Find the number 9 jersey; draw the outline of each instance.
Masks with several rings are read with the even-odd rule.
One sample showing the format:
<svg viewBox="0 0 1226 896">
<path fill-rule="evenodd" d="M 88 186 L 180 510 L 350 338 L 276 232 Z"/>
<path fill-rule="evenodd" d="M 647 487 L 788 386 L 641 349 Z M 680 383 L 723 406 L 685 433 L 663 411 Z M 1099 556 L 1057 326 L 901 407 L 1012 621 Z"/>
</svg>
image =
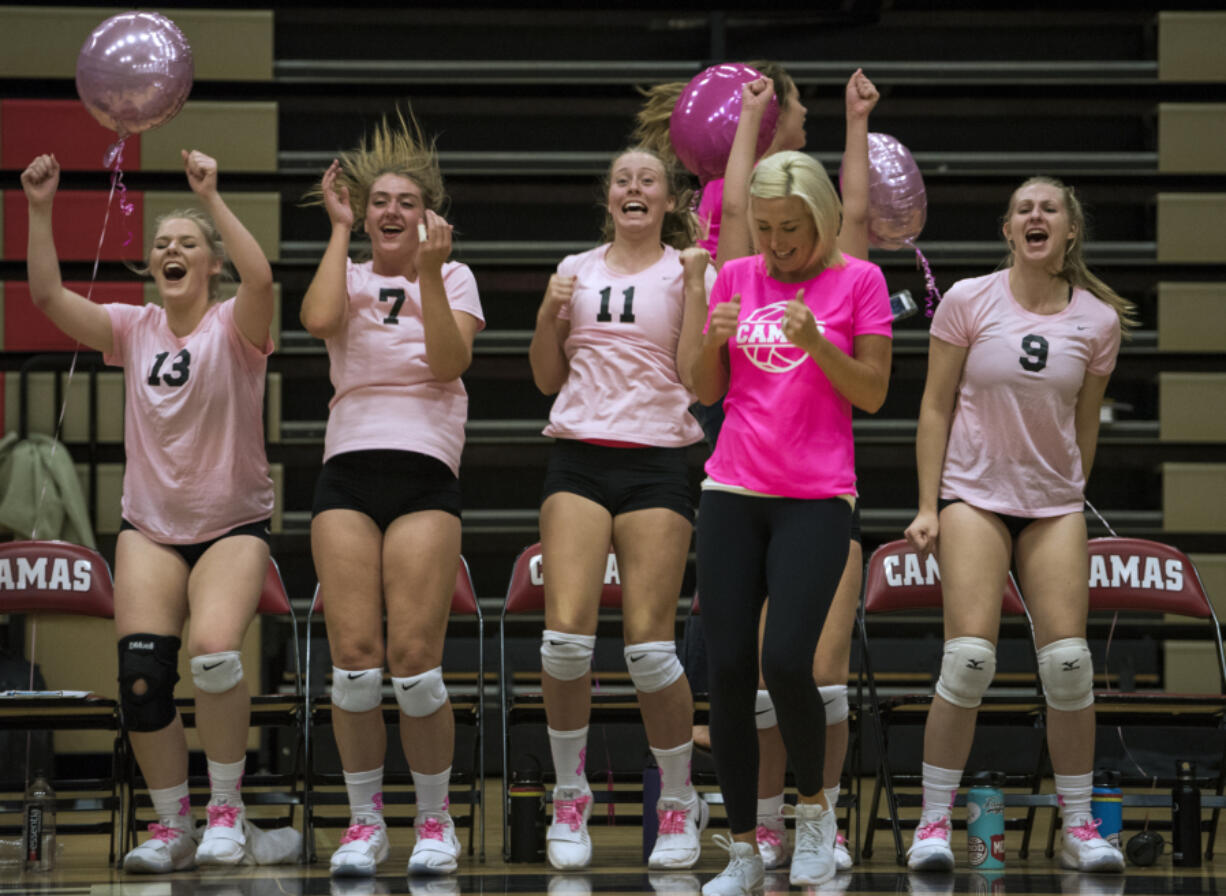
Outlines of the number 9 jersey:
<svg viewBox="0 0 1226 896">
<path fill-rule="evenodd" d="M 1026 310 L 1013 298 L 1006 269 L 986 276 L 959 281 L 946 294 L 931 322 L 931 337 L 967 349 L 942 474 L 940 498 L 961 499 L 974 506 L 999 513 L 1029 517 L 1055 516 L 1082 510 L 1085 482 L 1075 431 L 1075 413 L 1078 396 L 1087 373 L 1106 377 L 1114 368 L 1121 335 L 1117 311 L 1084 289 L 1073 289 L 1068 306 L 1054 314 L 1039 314 Z"/>
</svg>

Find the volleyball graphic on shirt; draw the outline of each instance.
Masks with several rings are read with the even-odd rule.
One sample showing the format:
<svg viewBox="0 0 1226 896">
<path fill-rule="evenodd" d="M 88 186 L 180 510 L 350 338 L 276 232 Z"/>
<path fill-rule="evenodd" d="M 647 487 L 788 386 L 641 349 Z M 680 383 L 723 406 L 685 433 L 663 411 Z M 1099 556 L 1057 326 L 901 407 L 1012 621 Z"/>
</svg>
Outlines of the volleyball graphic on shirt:
<svg viewBox="0 0 1226 896">
<path fill-rule="evenodd" d="M 797 367 L 808 357 L 805 351 L 792 343 L 783 332 L 782 325 L 785 318 L 788 301 L 782 300 L 756 309 L 737 325 L 736 336 L 737 345 L 756 367 L 770 373 L 785 373 Z M 824 322 L 817 321 L 818 331 L 824 333 Z"/>
</svg>

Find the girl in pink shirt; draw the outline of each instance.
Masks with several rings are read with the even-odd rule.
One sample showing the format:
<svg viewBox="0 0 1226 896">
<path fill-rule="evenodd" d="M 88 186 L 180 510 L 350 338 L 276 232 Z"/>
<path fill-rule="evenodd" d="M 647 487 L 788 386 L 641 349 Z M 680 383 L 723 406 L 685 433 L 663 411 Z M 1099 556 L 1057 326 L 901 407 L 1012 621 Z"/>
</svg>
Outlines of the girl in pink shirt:
<svg viewBox="0 0 1226 896">
<path fill-rule="evenodd" d="M 756 626 L 766 594 L 770 593 L 761 646 L 761 673 L 776 709 L 781 734 L 796 775 L 798 795 L 796 848 L 790 876 L 793 883 L 820 885 L 835 875 L 836 824 L 823 784 L 825 711 L 811 672 L 818 636 L 846 566 L 855 484 L 850 418 L 852 404 L 874 412 L 884 400 L 890 363 L 890 313 L 883 275 L 875 266 L 843 255 L 837 247 L 841 205 L 829 179 L 811 157 L 784 151 L 760 162 L 750 179 L 751 214 L 761 255 L 729 261 L 721 270 L 711 297 L 706 336 L 692 372 L 696 393 L 707 404 L 724 396 L 727 418 L 707 468 L 699 518 L 698 571 L 709 650 L 712 745 L 733 839 L 729 867 L 703 887 L 707 896 L 736 896 L 760 888 L 763 862 L 757 840 L 755 787 L 759 755 L 753 722 L 758 663 Z"/>
<path fill-rule="evenodd" d="M 1073 190 L 1052 178 L 1033 177 L 1011 195 L 1002 230 L 1010 251 L 1007 266 L 992 275 L 959 282 L 947 292 L 932 321 L 928 372 L 917 432 L 919 511 L 905 536 L 922 553 L 938 550 L 944 599 L 946 649 L 925 731 L 923 776 L 924 808 L 907 860 L 911 869 L 951 871 L 955 862 L 949 845 L 951 806 L 972 744 L 977 708 L 994 675 L 1001 595 L 1013 562 L 1034 624 L 1039 672 L 1048 705 L 1047 733 L 1064 823 L 1062 865 L 1082 871 L 1123 872 L 1123 854 L 1098 834 L 1090 809 L 1095 730 L 1091 657 L 1086 640 L 1088 556 L 1082 494 L 1095 455 L 1100 406 L 1124 330 L 1133 324 L 1133 306 L 1091 273 L 1084 263 L 1085 217 Z"/>
<path fill-rule="evenodd" d="M 546 433 L 557 438 L 546 476 L 540 520 L 546 605 L 541 653 L 548 731 L 557 782 L 553 800 L 554 820 L 547 833 L 547 858 L 556 869 L 578 869 L 590 865 L 592 848 L 587 828 L 593 797 L 584 770 L 591 683 L 590 669 L 602 585 L 610 543 L 617 555 L 622 582 L 626 661 L 638 695 L 650 746 L 660 767 L 659 834 L 648 864 L 653 868 L 684 869 L 697 863 L 708 810 L 689 780 L 693 702 L 674 644 L 675 609 L 692 535 L 692 507 L 685 448 L 702 440 L 701 429 L 686 410 L 692 399 L 682 374 L 697 344 L 708 277 L 705 251 L 691 248 L 697 224 L 688 210 L 688 196 L 669 167 L 649 151 L 629 150 L 612 161 L 607 187 L 608 243 L 563 261 L 550 279 L 529 351 L 534 379 L 544 394 L 557 394 Z"/>
<path fill-rule="evenodd" d="M 460 378 L 471 362 L 473 339 L 484 323 L 473 276 L 466 266 L 449 262 L 453 230 L 440 213 L 446 201 L 435 150 L 413 119 L 384 120 L 370 139 L 332 162 L 313 197 L 326 207 L 332 236 L 300 310 L 304 328 L 327 343 L 335 392 L 330 406 L 325 455 L 313 505 L 312 547 L 333 661 L 332 720 L 350 803 L 351 823 L 330 861 L 333 876 L 372 876 L 390 851 L 381 800 L 386 731 L 382 716 L 383 668 L 386 661 L 401 711 L 401 742 L 414 779 L 417 803 L 416 840 L 408 865 L 409 873 L 438 874 L 456 871 L 460 847 L 447 806 L 454 742 L 454 721 L 441 670 L 444 637 L 460 558 L 461 530 L 458 471 L 468 399 Z M 348 256 L 352 232 L 360 228 L 369 236 L 371 260 L 357 265 Z"/>
<path fill-rule="evenodd" d="M 97 305 L 62 286 L 50 220 L 60 169 L 53 155 L 39 156 L 22 174 L 29 206 L 29 279 L 33 300 L 61 330 L 126 369 L 124 522 L 115 547 L 115 620 L 119 638 L 119 677 L 121 714 L 160 821 L 150 825 L 151 837 L 124 856 L 125 871 L 163 874 L 200 864 L 233 865 L 251 861 L 251 835 L 239 790 L 245 761 L 250 704 L 239 648 L 258 604 L 269 562 L 268 523 L 274 505 L 262 430 L 265 359 L 272 350 L 273 278 L 262 249 L 217 193 L 217 162 L 198 151 L 182 152 L 189 185 L 204 209 L 171 212 L 159 220 L 147 263 L 162 306 Z M 211 792 L 204 835 L 197 845 L 188 792 L 188 750 L 173 695 L 181 633 L 190 608 L 193 623 L 188 646 L 196 694 L 197 730 L 208 761 Z M 220 281 L 227 249 L 241 281 L 233 298 L 223 302 Z"/>
</svg>

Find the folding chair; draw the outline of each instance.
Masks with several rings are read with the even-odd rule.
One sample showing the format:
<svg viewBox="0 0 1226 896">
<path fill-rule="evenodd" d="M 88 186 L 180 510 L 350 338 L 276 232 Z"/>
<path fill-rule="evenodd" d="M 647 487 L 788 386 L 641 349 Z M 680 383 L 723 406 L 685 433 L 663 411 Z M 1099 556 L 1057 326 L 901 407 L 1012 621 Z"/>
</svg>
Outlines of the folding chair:
<svg viewBox="0 0 1226 896">
<path fill-rule="evenodd" d="M 1107 537 L 1090 539 L 1089 611 L 1094 626 L 1110 618 L 1106 660 L 1097 666 L 1108 687 L 1095 690 L 1095 707 L 1098 724 L 1120 729 L 1151 726 L 1220 731 L 1226 723 L 1226 658 L 1220 624 L 1195 566 L 1185 553 L 1168 544 L 1137 538 Z M 1192 637 L 1212 642 L 1218 673 L 1217 692 L 1173 693 L 1159 690 L 1120 690 L 1110 686 L 1112 635 L 1140 626 L 1146 638 L 1158 634 L 1173 623 L 1155 614 L 1182 618 L 1170 635 Z M 1169 808 L 1175 760 L 1182 757 L 1172 753 L 1158 774 L 1122 775 L 1124 785 L 1162 785 L 1163 792 L 1131 792 L 1123 794 L 1124 807 Z M 1209 831 L 1206 856 L 1212 858 L 1219 816 L 1226 801 L 1222 796 L 1226 779 L 1226 742 L 1216 778 L 1202 777 L 1202 784 L 1214 788 L 1213 795 L 1202 795 L 1202 809 L 1212 808 L 1211 820 L 1202 821 L 1202 830 Z M 1142 827 L 1141 822 L 1126 822 L 1127 827 Z M 1049 854 L 1054 848 L 1053 839 L 1049 838 Z"/>
<path fill-rule="evenodd" d="M 858 694 L 862 712 L 866 709 L 873 719 L 878 763 L 862 854 L 871 857 L 875 830 L 882 825 L 892 829 L 898 864 L 906 862 L 898 809 L 905 799 L 894 791 L 896 786 L 917 786 L 920 776 L 894 773 L 888 758 L 888 726 L 895 716 L 908 715 L 913 723 L 921 724 L 932 701 L 932 691 L 914 692 L 915 676 L 908 676 L 904 689 L 883 697 L 879 691 L 880 681 L 888 677 L 872 670 L 868 620 L 884 614 L 908 613 L 935 616 L 938 626 L 942 600 L 939 571 L 935 556 L 921 557 L 902 539 L 879 546 L 867 560 L 863 597 L 857 622 L 862 650 Z M 1026 725 L 1033 729 L 1041 728 L 1043 704 L 1041 697 L 998 692 L 986 694 L 980 712 L 980 725 L 990 722 L 1011 725 Z M 1006 798 L 1006 804 L 1028 806 L 1022 854 L 1025 858 L 1035 807 L 1055 802 L 1039 794 L 1041 779 L 1035 774 L 1010 783 L 1030 787 L 1028 798 Z M 1027 644 L 1031 644 L 1027 611 L 1011 574 L 1002 597 L 1002 625 L 1011 618 L 1026 624 Z M 877 818 L 883 791 L 889 814 L 888 822 Z M 940 662 L 926 677 L 935 683 Z M 918 797 L 905 800 L 910 805 L 918 805 Z M 863 688 L 868 690 L 867 707 L 863 697 Z M 1027 678 L 1037 682 L 1037 675 L 1027 674 Z"/>
<path fill-rule="evenodd" d="M 285 773 L 272 772 L 273 758 L 265 755 L 260 761 L 265 767 L 244 775 L 242 797 L 246 807 L 269 806 L 283 808 L 284 814 L 276 818 L 263 818 L 248 812 L 250 822 L 263 826 L 263 822 L 274 820 L 292 827 L 295 823 L 296 807 L 306 808 L 306 724 L 297 619 L 275 560 L 271 556 L 256 613 L 262 617 L 282 617 L 287 621 L 290 634 L 290 655 L 287 662 L 274 662 L 263 670 L 269 691 L 251 694 L 251 727 L 257 729 L 290 729 L 293 743 L 291 760 Z M 137 809 L 151 806 L 146 795 L 138 795 L 143 789 L 143 782 L 134 761 L 129 763 L 127 815 L 124 827 L 124 853 L 133 847 L 143 820 L 137 820 Z M 179 697 L 175 702 L 185 728 L 196 728 L 195 700 Z M 199 800 L 207 800 L 207 778 L 194 776 L 188 780 Z M 247 681 L 256 682 L 259 678 L 251 677 Z"/>
<path fill-rule="evenodd" d="M 452 767 L 451 806 L 468 804 L 468 816 L 453 816 L 456 826 L 469 828 L 468 855 L 485 859 L 484 685 L 483 619 L 466 559 L 461 556 L 450 609 L 451 617 L 470 617 L 476 633 L 477 667 L 473 684 L 469 685 L 472 673 L 446 672 L 447 689 L 456 723 L 474 732 L 470 769 Z M 323 692 L 323 682 L 313 682 L 311 625 L 324 608 L 318 585 L 308 614 L 306 655 L 307 683 L 304 706 L 308 719 L 306 775 L 308 798 L 304 847 L 312 863 L 316 858 L 314 831 L 316 827 L 346 828 L 349 824 L 349 814 L 319 814 L 315 806 L 348 806 L 348 800 L 340 771 L 320 771 L 316 729 L 331 726 L 331 696 Z M 384 806 L 412 802 L 412 774 L 386 771 L 383 784 L 403 788 L 403 792 L 384 794 Z M 400 706 L 389 689 L 383 698 L 382 709 L 385 725 L 399 726 Z M 384 817 L 389 826 L 412 826 L 413 818 L 389 815 Z"/>
<path fill-rule="evenodd" d="M 104 833 L 109 834 L 109 861 L 115 861 L 116 824 L 122 813 L 121 775 L 123 748 L 115 699 L 98 697 L 88 690 L 90 682 L 64 682 L 84 686 L 82 690 L 59 689 L 0 694 L 0 730 L 7 732 L 36 732 L 66 730 L 100 730 L 114 733 L 109 775 L 92 778 L 55 777 L 55 769 L 49 766 L 43 770 L 57 792 L 56 807 L 59 812 L 107 812 L 107 822 L 67 822 L 61 814 L 57 829 L 59 834 Z M 110 569 L 102 556 L 90 548 L 59 541 L 15 541 L 0 544 L 0 614 L 56 614 L 113 619 L 113 585 Z M 0 795 L 0 813 L 20 817 L 24 786 Z M 0 833 L 11 836 L 20 832 L 20 824 L 0 826 Z M 8 774 L 35 771 L 27 768 L 8 768 Z M 9 625 L 21 624 L 20 615 L 9 620 Z"/>
</svg>

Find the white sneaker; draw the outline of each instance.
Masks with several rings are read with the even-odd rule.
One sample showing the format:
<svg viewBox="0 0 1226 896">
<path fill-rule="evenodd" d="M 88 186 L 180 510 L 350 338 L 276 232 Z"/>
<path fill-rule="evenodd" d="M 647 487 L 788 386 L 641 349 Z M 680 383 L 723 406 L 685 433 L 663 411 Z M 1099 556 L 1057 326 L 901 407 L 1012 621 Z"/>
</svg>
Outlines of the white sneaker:
<svg viewBox="0 0 1226 896">
<path fill-rule="evenodd" d="M 792 885 L 821 885 L 833 879 L 836 873 L 834 850 L 837 833 L 837 821 L 833 809 L 824 808 L 818 804 L 802 804 L 795 805 L 795 830 L 794 847 L 789 878 Z"/>
<path fill-rule="evenodd" d="M 759 815 L 756 831 L 758 850 L 766 870 L 772 870 L 786 866 L 790 859 L 791 851 L 785 820 L 782 815 Z"/>
<path fill-rule="evenodd" d="M 716 834 L 713 838 L 714 842 L 729 852 L 729 862 L 726 868 L 702 887 L 702 896 L 759 896 L 763 893 L 764 871 L 762 860 L 752 844 L 733 840 L 723 834 Z"/>
<path fill-rule="evenodd" d="M 342 837 L 339 846 L 330 859 L 330 874 L 340 877 L 374 877 L 377 866 L 388 857 L 389 849 L 386 826 L 380 815 L 359 815 L 353 817 L 351 824 Z"/>
<path fill-rule="evenodd" d="M 456 871 L 461 847 L 455 832 L 454 822 L 446 810 L 419 812 L 415 820 L 416 841 L 408 863 L 408 874 L 444 874 Z"/>
<path fill-rule="evenodd" d="M 592 847 L 587 825 L 591 812 L 593 798 L 590 789 L 574 787 L 556 787 L 553 794 L 554 819 L 547 832 L 547 857 L 551 866 L 559 870 L 575 870 L 587 867 L 591 863 Z"/>
<path fill-rule="evenodd" d="M 921 822 L 914 835 L 912 844 L 907 853 L 907 866 L 911 871 L 952 871 L 954 867 L 954 858 L 949 842 L 951 826 L 949 817 L 945 816 L 931 822 Z"/>
<path fill-rule="evenodd" d="M 836 841 L 834 851 L 836 866 L 837 871 L 842 872 L 850 871 L 853 866 L 853 861 L 844 835 L 841 832 L 836 835 Z"/>
<path fill-rule="evenodd" d="M 196 852 L 196 862 L 200 865 L 233 866 L 253 863 L 248 846 L 245 809 L 242 804 L 231 805 L 224 798 L 209 803 L 206 809 L 208 820 Z"/>
<path fill-rule="evenodd" d="M 1084 872 L 1124 872 L 1124 857 L 1120 850 L 1098 834 L 1098 821 L 1088 820 L 1080 825 L 1070 826 L 1066 824 L 1063 835 L 1063 847 L 1061 855 L 1061 863 L 1063 867 Z"/>
<path fill-rule="evenodd" d="M 706 828 L 709 818 L 709 808 L 706 802 L 695 792 L 689 802 L 671 799 L 660 799 L 657 804 L 658 832 L 656 841 L 648 862 L 648 868 L 659 870 L 675 870 L 691 868 L 698 861 L 701 851 L 700 833 Z"/>
<path fill-rule="evenodd" d="M 149 823 L 150 838 L 128 852 L 123 861 L 123 870 L 130 873 L 160 874 L 195 868 L 197 844 L 192 831 L 160 823 Z"/>
</svg>

